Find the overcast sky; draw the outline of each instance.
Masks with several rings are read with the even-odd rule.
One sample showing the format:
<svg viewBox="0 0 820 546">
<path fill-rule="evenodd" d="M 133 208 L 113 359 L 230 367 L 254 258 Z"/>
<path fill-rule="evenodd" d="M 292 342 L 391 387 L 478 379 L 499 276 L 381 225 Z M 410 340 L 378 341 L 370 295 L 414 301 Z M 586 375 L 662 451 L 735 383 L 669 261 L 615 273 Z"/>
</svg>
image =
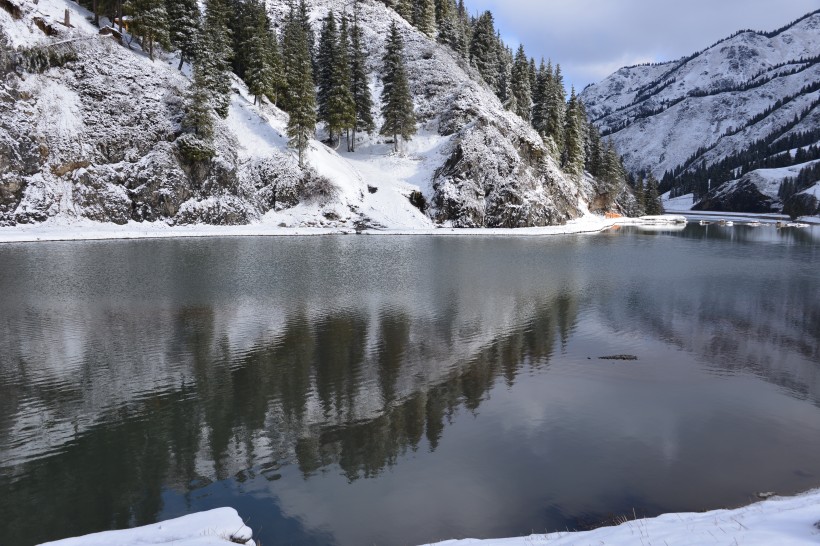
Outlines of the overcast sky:
<svg viewBox="0 0 820 546">
<path fill-rule="evenodd" d="M 523 42 L 529 55 L 538 59 L 542 56 L 560 63 L 566 78 L 567 90 L 572 83 L 579 89 L 601 80 L 622 66 L 648 62 L 673 60 L 702 49 L 740 29 L 774 30 L 820 7 L 820 0 L 627 0 L 464 0 L 471 15 L 488 9 L 493 12 L 497 26 L 506 42 L 514 47 Z"/>
</svg>

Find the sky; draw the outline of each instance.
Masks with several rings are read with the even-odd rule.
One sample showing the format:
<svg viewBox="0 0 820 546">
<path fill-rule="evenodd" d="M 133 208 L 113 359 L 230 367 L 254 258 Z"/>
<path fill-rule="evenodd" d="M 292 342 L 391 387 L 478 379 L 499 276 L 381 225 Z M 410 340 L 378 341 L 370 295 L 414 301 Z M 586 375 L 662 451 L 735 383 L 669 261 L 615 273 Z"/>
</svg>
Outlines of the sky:
<svg viewBox="0 0 820 546">
<path fill-rule="evenodd" d="M 580 89 L 591 83 L 596 83 L 623 66 L 649 62 L 670 61 L 703 49 L 738 30 L 747 29 L 770 31 L 781 27 L 809 12 L 820 9 L 820 0 L 636 0 L 465 0 L 465 5 L 471 14 L 491 10 L 504 40 L 515 49 L 522 42 L 529 56 L 539 59 L 543 56 L 561 64 L 568 90 L 571 84 Z"/>
</svg>

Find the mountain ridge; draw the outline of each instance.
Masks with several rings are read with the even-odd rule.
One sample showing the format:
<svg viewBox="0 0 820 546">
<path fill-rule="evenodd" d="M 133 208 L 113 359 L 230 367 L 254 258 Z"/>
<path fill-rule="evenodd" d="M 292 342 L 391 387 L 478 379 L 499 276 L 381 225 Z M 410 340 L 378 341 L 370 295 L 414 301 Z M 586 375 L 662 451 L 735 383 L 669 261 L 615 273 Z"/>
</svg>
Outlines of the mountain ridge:
<svg viewBox="0 0 820 546">
<path fill-rule="evenodd" d="M 629 170 L 634 173 L 649 172 L 662 179 L 661 189 L 674 197 L 693 192 L 695 202 L 725 183 L 736 181 L 752 169 L 779 168 L 816 159 L 820 142 L 820 10 L 816 10 L 774 31 L 739 31 L 694 54 L 670 62 L 621 68 L 600 83 L 587 87 L 581 95 L 594 122 L 606 138 L 611 138 Z M 776 201 L 773 210 L 782 210 L 786 204 Z M 745 205 L 738 203 L 736 211 L 741 212 Z M 794 155 L 801 148 L 806 157 Z"/>
</svg>

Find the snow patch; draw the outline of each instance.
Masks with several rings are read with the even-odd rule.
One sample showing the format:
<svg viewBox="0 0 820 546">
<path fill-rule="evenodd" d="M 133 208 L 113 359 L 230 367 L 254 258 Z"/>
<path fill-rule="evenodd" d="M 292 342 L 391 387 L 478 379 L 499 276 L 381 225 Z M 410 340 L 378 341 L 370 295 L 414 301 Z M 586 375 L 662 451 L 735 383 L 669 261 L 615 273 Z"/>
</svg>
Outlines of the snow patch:
<svg viewBox="0 0 820 546">
<path fill-rule="evenodd" d="M 219 508 L 149 525 L 131 529 L 104 532 L 46 543 L 40 546 L 143 546 L 169 544 L 176 546 L 224 546 L 228 544 L 244 544 L 248 546 L 255 546 L 250 528 L 246 526 L 234 508 Z"/>
<path fill-rule="evenodd" d="M 612 527 L 605 527 L 585 532 L 560 532 L 519 538 L 482 540 L 469 539 L 440 542 L 437 546 L 563 546 L 587 544 L 604 544 L 608 546 L 631 546 L 637 544 L 663 544 L 669 546 L 687 546 L 695 544 L 740 544 L 744 546 L 768 546 L 776 544 L 782 546 L 816 545 L 818 540 L 818 529 L 816 522 L 820 508 L 820 489 L 799 496 L 788 498 L 775 498 L 733 510 L 718 510 L 702 513 L 672 513 L 649 519 L 637 519 Z"/>
</svg>

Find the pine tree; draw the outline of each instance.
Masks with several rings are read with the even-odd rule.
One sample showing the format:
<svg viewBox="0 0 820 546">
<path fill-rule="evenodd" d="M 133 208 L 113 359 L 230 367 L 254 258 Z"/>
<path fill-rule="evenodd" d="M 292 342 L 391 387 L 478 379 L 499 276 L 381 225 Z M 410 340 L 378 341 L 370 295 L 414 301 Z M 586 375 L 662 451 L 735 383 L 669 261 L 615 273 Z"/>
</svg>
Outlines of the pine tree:
<svg viewBox="0 0 820 546">
<path fill-rule="evenodd" d="M 647 215 L 659 215 L 664 213 L 663 207 L 659 192 L 658 181 L 651 172 L 648 176 L 646 183 L 645 200 L 645 210 Z"/>
<path fill-rule="evenodd" d="M 456 8 L 454 0 L 435 0 L 435 11 L 436 25 L 440 28 L 443 23 L 455 15 Z"/>
<path fill-rule="evenodd" d="M 343 16 L 337 43 L 332 57 L 331 85 L 328 98 L 328 116 L 327 123 L 329 134 L 341 134 L 355 127 L 356 119 L 355 101 L 352 91 L 352 85 L 350 63 L 347 19 Z M 348 151 L 350 148 L 350 138 L 348 133 Z"/>
<path fill-rule="evenodd" d="M 603 148 L 602 155 L 602 161 L 600 177 L 604 183 L 604 190 L 608 197 L 608 202 L 607 207 L 613 202 L 621 191 L 626 180 L 625 173 L 619 156 L 611 139 L 608 139 Z"/>
<path fill-rule="evenodd" d="M 500 101 L 509 108 L 509 104 L 511 100 L 511 85 L 513 66 L 513 53 L 509 48 L 502 44 L 499 37 L 497 36 L 499 47 L 497 47 L 498 57 L 497 61 L 498 73 L 496 81 L 496 86 L 494 90 Z"/>
<path fill-rule="evenodd" d="M 532 123 L 535 130 L 543 137 L 547 134 L 547 130 L 549 113 L 549 105 L 548 101 L 551 88 L 551 81 L 552 77 L 551 70 L 548 70 L 542 57 L 536 81 L 536 86 L 533 90 L 533 100 Z"/>
<path fill-rule="evenodd" d="M 264 10 L 258 0 L 223 0 L 225 7 L 226 23 L 232 39 L 231 46 L 234 53 L 231 58 L 233 72 L 242 79 L 246 81 L 246 71 L 251 61 L 252 45 L 256 38 L 257 32 L 257 13 Z"/>
<path fill-rule="evenodd" d="M 395 0 L 395 5 L 393 6 L 396 12 L 401 16 L 408 22 L 412 23 L 413 19 L 414 11 L 414 6 L 412 0 Z"/>
<path fill-rule="evenodd" d="M 207 86 L 208 82 L 205 63 L 195 62 L 193 68 L 193 77 L 186 103 L 185 116 L 183 120 L 183 128 L 205 141 L 211 139 L 214 126 L 210 91 Z"/>
<path fill-rule="evenodd" d="M 469 59 L 470 51 L 470 46 L 473 34 L 470 16 L 466 10 L 464 3 L 464 0 L 459 0 L 456 14 L 458 38 L 459 42 L 457 49 L 460 55 L 466 59 Z"/>
<path fill-rule="evenodd" d="M 318 112 L 318 121 L 328 124 L 330 116 L 330 93 L 333 86 L 333 65 L 339 38 L 334 12 L 330 10 L 321 25 L 317 58 L 317 80 L 318 90 L 317 94 Z M 329 137 L 332 144 L 334 134 L 330 131 Z"/>
<path fill-rule="evenodd" d="M 644 189 L 643 180 L 636 180 L 634 187 L 634 192 L 637 208 L 636 212 L 638 216 L 645 214 L 646 206 L 645 193 Z"/>
<path fill-rule="evenodd" d="M 498 48 L 492 12 L 486 11 L 476 21 L 469 48 L 470 60 L 486 83 L 496 92 L 498 88 Z"/>
<path fill-rule="evenodd" d="M 435 36 L 437 30 L 436 17 L 436 8 L 434 0 L 417 0 L 418 12 L 416 27 L 428 36 L 433 37 Z"/>
<path fill-rule="evenodd" d="M 298 151 L 300 168 L 304 166 L 304 153 L 315 130 L 316 120 L 316 92 L 314 84 L 309 39 L 298 10 L 292 6 L 283 34 L 283 55 L 286 72 L 286 83 L 288 92 L 287 109 L 289 116 L 287 131 L 290 146 Z"/>
<path fill-rule="evenodd" d="M 131 16 L 131 32 L 141 38 L 141 46 L 143 50 L 148 52 L 150 60 L 154 61 L 154 50 L 157 45 L 168 45 L 169 39 L 168 14 L 166 10 L 165 0 L 130 0 L 124 5 L 125 11 Z"/>
<path fill-rule="evenodd" d="M 314 31 L 310 21 L 310 9 L 307 0 L 299 0 L 297 21 L 301 26 L 304 33 L 313 70 L 314 81 L 317 81 L 318 75 L 318 66 L 316 56 L 316 39 Z M 292 2 L 293 0 L 288 0 Z"/>
<path fill-rule="evenodd" d="M 547 124 L 546 137 L 552 138 L 559 154 L 564 148 L 564 132 L 566 112 L 565 113 L 566 106 L 565 97 L 566 93 L 563 83 L 563 79 L 561 75 L 560 65 L 556 65 L 556 69 L 551 78 L 551 83 L 548 100 L 548 120 Z M 548 65 L 548 70 L 550 69 L 550 65 Z"/>
<path fill-rule="evenodd" d="M 279 99 L 284 91 L 285 85 L 285 78 L 283 61 L 278 38 L 273 30 L 270 26 L 268 20 L 268 31 L 265 36 L 265 51 L 267 58 L 267 62 L 270 68 L 271 80 L 269 90 L 268 98 L 274 105 L 278 105 Z"/>
<path fill-rule="evenodd" d="M 384 119 L 384 123 L 380 131 L 382 135 L 392 136 L 394 140 L 394 151 L 399 152 L 399 137 L 409 140 L 416 132 L 416 123 L 413 103 L 403 59 L 403 41 L 394 21 L 391 27 L 385 50 L 382 77 L 384 86 L 382 94 L 382 115 Z"/>
<path fill-rule="evenodd" d="M 437 19 L 438 33 L 437 38 L 438 42 L 447 45 L 453 50 L 462 55 L 464 54 L 464 37 L 463 32 L 456 7 L 452 0 L 438 0 L 437 7 Z M 445 8 L 439 8 L 439 6 L 449 6 Z"/>
<path fill-rule="evenodd" d="M 180 59 L 178 70 L 182 69 L 184 62 L 193 60 L 196 49 L 196 40 L 198 35 L 200 23 L 200 13 L 197 0 L 166 0 L 166 11 L 168 16 L 170 45 L 180 51 Z"/>
<path fill-rule="evenodd" d="M 270 22 L 264 10 L 256 10 L 256 22 L 253 31 L 248 33 L 248 39 L 245 46 L 249 54 L 245 77 L 249 91 L 254 97 L 254 103 L 260 102 L 264 96 L 276 96 L 276 87 L 275 58 L 270 50 L 272 42 L 271 35 Z"/>
<path fill-rule="evenodd" d="M 586 157 L 587 160 L 586 169 L 593 177 L 597 178 L 601 176 L 603 159 L 602 158 L 602 145 L 600 133 L 596 126 L 590 122 L 588 126 L 588 133 L 589 137 L 588 142 L 588 147 Z"/>
<path fill-rule="evenodd" d="M 537 84 L 537 79 L 538 71 L 535 62 L 534 58 L 529 58 L 529 70 L 530 90 L 534 90 Z"/>
<path fill-rule="evenodd" d="M 578 175 L 582 174 L 585 161 L 584 137 L 580 113 L 579 112 L 579 102 L 573 87 L 567 109 L 565 127 L 565 148 L 563 156 L 563 165 L 566 171 Z"/>
<path fill-rule="evenodd" d="M 509 105 L 509 109 L 526 121 L 530 121 L 531 117 L 532 99 L 532 95 L 530 81 L 530 66 L 523 45 L 520 45 L 516 54 L 512 70 L 511 83 L 511 91 Z"/>
<path fill-rule="evenodd" d="M 206 0 L 204 18 L 197 41 L 197 47 L 196 58 L 203 71 L 203 86 L 210 93 L 210 102 L 215 111 L 223 118 L 227 117 L 231 99 L 231 82 L 230 78 L 231 68 L 230 60 L 232 55 L 231 40 L 231 34 L 227 27 L 227 15 L 225 6 L 221 0 Z"/>
<path fill-rule="evenodd" d="M 349 151 L 355 151 L 356 135 L 358 131 L 372 132 L 375 128 L 372 113 L 373 106 L 371 94 L 368 82 L 368 77 L 362 31 L 358 22 L 358 12 L 354 10 L 354 18 L 351 30 L 351 86 L 355 107 L 355 123 L 353 127 L 353 137 L 349 144 Z"/>
</svg>

